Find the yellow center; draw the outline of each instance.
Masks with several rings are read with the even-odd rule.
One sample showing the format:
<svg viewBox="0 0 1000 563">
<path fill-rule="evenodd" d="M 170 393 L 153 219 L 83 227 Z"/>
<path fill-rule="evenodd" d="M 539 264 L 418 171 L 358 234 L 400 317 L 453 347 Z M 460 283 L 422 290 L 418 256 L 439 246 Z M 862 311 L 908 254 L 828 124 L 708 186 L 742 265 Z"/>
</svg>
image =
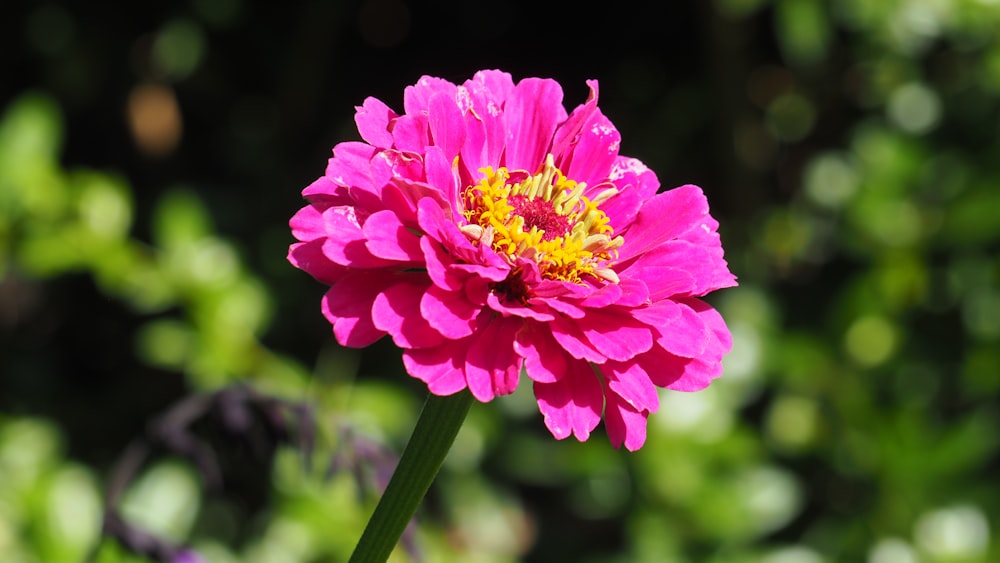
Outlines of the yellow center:
<svg viewBox="0 0 1000 563">
<path fill-rule="evenodd" d="M 467 187 L 464 192 L 465 216 L 468 222 L 462 229 L 472 241 L 491 245 L 494 250 L 513 264 L 518 257 L 525 257 L 537 263 L 543 278 L 580 283 L 586 275 L 616 283 L 619 279 L 610 266 L 623 242 L 622 236 L 613 237 L 613 230 L 605 213 L 598 206 L 618 191 L 613 187 L 599 193 L 593 200 L 582 195 L 586 185 L 566 178 L 554 165 L 552 155 L 548 155 L 545 162 L 534 176 L 521 172 L 510 173 L 504 166 L 495 171 L 490 166 L 479 170 L 485 174 L 478 184 Z"/>
</svg>

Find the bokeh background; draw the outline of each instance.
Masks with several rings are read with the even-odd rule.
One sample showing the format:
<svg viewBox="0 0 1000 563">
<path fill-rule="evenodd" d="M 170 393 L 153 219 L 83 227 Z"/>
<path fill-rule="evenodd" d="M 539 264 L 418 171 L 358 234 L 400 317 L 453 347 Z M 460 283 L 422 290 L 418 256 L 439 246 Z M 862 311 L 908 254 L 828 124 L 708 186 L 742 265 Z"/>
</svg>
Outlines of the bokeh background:
<svg viewBox="0 0 1000 563">
<path fill-rule="evenodd" d="M 1000 431 L 1000 4 L 994 0 L 714 0 L 585 4 L 506 1 L 424 4 L 403 0 L 267 3 L 233 0 L 120 3 L 5 2 L 0 29 L 0 559 L 7 563 L 148 561 L 100 533 L 109 488 L 123 518 L 164 545 L 191 545 L 210 562 L 344 562 L 376 500 L 375 489 L 408 437 L 425 392 L 402 371 L 398 352 L 385 342 L 363 352 L 338 348 L 318 308 L 323 287 L 287 264 L 288 219 L 302 204 L 299 191 L 322 172 L 333 144 L 354 138 L 353 107 L 371 94 L 400 109 L 403 88 L 425 74 L 461 81 L 483 67 L 560 80 L 569 106 L 583 102 L 589 77 L 601 80 L 601 107 L 623 133 L 622 151 L 651 165 L 665 187 L 697 182 L 707 193 L 739 286 L 710 297 L 729 322 L 735 339 L 724 377 L 699 394 L 666 393 L 641 452 L 615 451 L 599 429 L 588 443 L 556 442 L 547 434 L 528 391 L 475 407 L 396 561 L 892 563 L 1000 562 Z M 257 402 L 219 407 L 191 428 L 169 428 L 171 407 L 242 382 L 259 394 Z M 129 444 L 148 444 L 147 463 L 128 477 L 117 473 Z M 293 416 L 262 396 L 312 408 L 313 422 Z M 207 453 L 219 462 L 221 486 L 195 462 Z M 178 432 L 203 446 L 187 450 L 168 440 Z"/>
</svg>

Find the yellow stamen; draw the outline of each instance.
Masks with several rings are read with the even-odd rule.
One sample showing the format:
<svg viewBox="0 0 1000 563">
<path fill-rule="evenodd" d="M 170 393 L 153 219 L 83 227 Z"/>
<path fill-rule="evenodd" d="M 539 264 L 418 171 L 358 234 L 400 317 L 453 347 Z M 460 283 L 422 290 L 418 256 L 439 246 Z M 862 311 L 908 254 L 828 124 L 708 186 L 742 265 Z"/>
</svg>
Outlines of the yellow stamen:
<svg viewBox="0 0 1000 563">
<path fill-rule="evenodd" d="M 548 155 L 537 173 L 518 181 L 511 181 L 512 173 L 503 167 L 495 171 L 490 167 L 479 170 L 485 175 L 478 183 L 464 190 L 465 217 L 468 222 L 461 230 L 474 242 L 489 245 L 513 264 L 519 256 L 536 262 L 543 278 L 581 283 L 585 276 L 613 283 L 620 281 L 611 266 L 623 241 L 622 236 L 615 237 L 608 218 L 598 206 L 618 192 L 615 188 L 604 189 L 591 200 L 582 195 L 587 185 L 566 178 L 554 164 L 552 155 Z M 524 172 L 515 172 L 516 178 L 524 177 Z"/>
</svg>

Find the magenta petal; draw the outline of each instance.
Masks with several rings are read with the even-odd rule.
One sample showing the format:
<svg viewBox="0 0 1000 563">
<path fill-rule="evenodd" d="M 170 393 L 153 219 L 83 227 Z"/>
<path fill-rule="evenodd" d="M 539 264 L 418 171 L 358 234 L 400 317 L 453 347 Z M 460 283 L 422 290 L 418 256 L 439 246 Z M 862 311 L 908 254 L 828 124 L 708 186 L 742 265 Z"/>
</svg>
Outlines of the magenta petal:
<svg viewBox="0 0 1000 563">
<path fill-rule="evenodd" d="M 513 90 L 514 85 L 509 74 L 493 71 L 476 73 L 473 79 L 466 82 L 465 87 L 472 102 L 473 106 L 467 117 L 467 124 L 474 120 L 481 124 L 483 135 L 483 146 L 470 147 L 468 155 L 463 149 L 463 158 L 469 159 L 470 172 L 474 172 L 484 166 L 496 167 L 500 165 L 500 160 L 505 148 L 507 128 L 505 114 L 502 109 L 506 99 Z"/>
<path fill-rule="evenodd" d="M 348 196 L 348 192 L 344 186 L 337 185 L 326 176 L 321 176 L 303 190 L 302 194 L 311 204 L 324 206 L 337 205 L 350 205 L 354 203 Z"/>
<path fill-rule="evenodd" d="M 393 138 L 393 144 L 397 150 L 421 154 L 430 143 L 428 125 L 428 119 L 426 114 L 402 115 L 393 122 L 391 131 Z"/>
<path fill-rule="evenodd" d="M 481 402 L 491 401 L 495 396 L 511 394 L 515 389 L 520 375 L 521 359 L 515 352 L 513 346 L 515 334 L 522 323 L 521 319 L 496 317 L 476 332 L 468 351 L 465 368 L 467 384 L 474 397 Z"/>
<path fill-rule="evenodd" d="M 444 200 L 452 211 L 458 208 L 458 184 L 451 161 L 440 148 L 431 146 L 426 149 L 425 162 L 427 183 L 441 192 Z M 455 218 L 449 217 L 449 221 L 453 222 Z"/>
<path fill-rule="evenodd" d="M 442 94 L 455 101 L 457 90 L 456 85 L 444 79 L 430 76 L 421 76 L 417 83 L 404 89 L 404 109 L 406 114 L 417 115 L 430 110 L 431 106 L 431 100 L 435 94 Z"/>
<path fill-rule="evenodd" d="M 527 78 L 518 83 L 508 99 L 504 108 L 508 126 L 506 164 L 511 169 L 521 169 L 533 172 L 543 161 L 549 149 L 552 137 L 557 125 L 567 117 L 562 104 L 563 92 L 558 83 L 547 79 Z"/>
<path fill-rule="evenodd" d="M 375 256 L 385 259 L 420 264 L 423 260 L 423 254 L 420 248 L 419 237 L 407 229 L 393 212 L 384 210 L 373 214 L 366 219 L 362 229 L 363 233 L 367 239 L 365 244 L 368 250 Z"/>
<path fill-rule="evenodd" d="M 472 264 L 482 263 L 478 258 L 480 253 L 460 230 L 452 220 L 446 218 L 440 205 L 431 198 L 423 198 L 418 203 L 418 223 L 421 230 L 429 237 L 440 243 L 449 252 L 453 255 L 451 263 L 459 260 Z"/>
<path fill-rule="evenodd" d="M 609 119 L 598 110 L 584 126 L 571 150 L 568 167 L 564 169 L 567 176 L 579 182 L 585 182 L 591 186 L 598 184 L 607 177 L 614 162 L 617 157 L 621 140 L 621 136 Z"/>
<path fill-rule="evenodd" d="M 696 358 L 703 354 L 708 346 L 715 338 L 703 319 L 696 311 L 686 304 L 679 303 L 676 308 L 680 314 L 667 324 L 659 327 L 662 335 L 658 340 L 659 344 L 667 351 L 678 356 L 690 358 Z"/>
<path fill-rule="evenodd" d="M 473 77 L 469 82 L 474 82 L 482 85 L 489 94 L 491 98 L 498 106 L 502 105 L 513 90 L 515 86 L 510 74 L 499 70 L 483 70 L 475 73 Z"/>
<path fill-rule="evenodd" d="M 623 232 L 634 221 L 636 216 L 644 201 L 636 189 L 630 185 L 618 188 L 619 192 L 602 204 L 601 208 L 608 217 L 610 226 L 614 229 L 616 233 Z"/>
<path fill-rule="evenodd" d="M 389 122 L 398 116 L 386 104 L 373 97 L 368 97 L 364 101 L 362 106 L 356 107 L 355 122 L 363 139 L 375 147 L 388 148 L 392 146 L 393 138 L 388 129 Z"/>
<path fill-rule="evenodd" d="M 486 297 L 486 304 L 493 310 L 504 316 L 512 316 L 544 322 L 552 320 L 554 316 L 547 308 L 536 303 L 530 305 L 526 305 L 516 300 L 502 299 L 494 292 L 490 292 Z"/>
<path fill-rule="evenodd" d="M 672 267 L 655 264 L 650 265 L 646 262 L 642 263 L 636 262 L 624 271 L 619 273 L 622 279 L 641 280 L 646 286 L 651 300 L 656 301 L 679 295 L 688 295 L 695 291 L 698 285 L 693 275 L 683 270 Z"/>
<path fill-rule="evenodd" d="M 631 186 L 642 202 L 654 197 L 659 189 L 660 183 L 654 172 L 639 160 L 634 158 L 619 156 L 612 167 L 608 178 L 620 188 Z"/>
<path fill-rule="evenodd" d="M 581 331 L 575 320 L 568 319 L 558 314 L 550 323 L 553 337 L 560 346 L 574 358 L 598 363 L 602 363 L 608 359 L 597 351 Z"/>
<path fill-rule="evenodd" d="M 463 292 L 446 290 L 434 285 L 425 292 L 420 303 L 420 312 L 435 329 L 448 339 L 459 339 L 472 334 L 475 326 L 475 321 L 482 311 L 482 307 L 470 302 Z"/>
<path fill-rule="evenodd" d="M 331 262 L 323 253 L 323 239 L 309 241 L 290 245 L 287 259 L 292 265 L 310 274 L 317 280 L 324 284 L 331 285 L 343 277 L 351 270 Z"/>
<path fill-rule="evenodd" d="M 323 243 L 323 253 L 334 263 L 348 267 L 365 269 L 398 266 L 398 264 L 375 256 L 368 250 L 362 230 L 353 214 L 353 208 L 330 207 L 323 214 L 328 236 Z"/>
<path fill-rule="evenodd" d="M 534 383 L 534 390 L 540 412 L 543 414 L 545 423 L 555 438 L 563 439 L 572 434 L 580 441 L 588 440 L 591 431 L 598 425 L 603 409 L 603 393 L 601 383 L 587 362 L 574 361 L 569 363 L 566 374 L 554 383 Z"/>
<path fill-rule="evenodd" d="M 488 157 L 487 148 L 486 129 L 481 117 L 474 111 L 469 111 L 464 115 L 466 135 L 465 143 L 461 146 L 460 159 L 462 165 L 466 167 L 464 172 L 469 176 L 476 176 L 477 169 L 487 166 L 497 167 L 500 161 L 490 162 Z"/>
<path fill-rule="evenodd" d="M 675 295 L 703 295 L 711 291 L 735 285 L 735 278 L 729 270 L 726 262 L 723 258 L 723 250 L 716 236 L 715 245 L 694 244 L 686 240 L 673 240 L 665 242 L 655 249 L 641 256 L 625 270 L 630 277 L 637 277 L 645 280 L 655 298 L 663 298 Z"/>
<path fill-rule="evenodd" d="M 586 317 L 578 322 L 583 333 L 595 349 L 606 358 L 619 361 L 626 361 L 643 352 L 649 350 L 653 342 L 652 332 L 646 325 L 631 318 L 626 312 L 602 309 L 589 311 Z"/>
<path fill-rule="evenodd" d="M 388 287 L 376 296 L 372 308 L 372 319 L 375 326 L 391 335 L 395 344 L 402 348 L 421 348 L 438 346 L 443 340 L 441 334 L 434 330 L 420 313 L 421 298 L 430 283 L 416 274 L 408 279 Z"/>
<path fill-rule="evenodd" d="M 583 307 L 591 309 L 598 309 L 606 307 L 615 303 L 623 296 L 623 290 L 619 284 L 607 284 L 585 298 L 580 304 Z"/>
<path fill-rule="evenodd" d="M 412 376 L 426 383 L 430 392 L 436 395 L 443 396 L 451 395 L 466 388 L 466 381 L 461 367 L 464 363 L 468 343 L 467 339 L 462 341 L 447 341 L 439 347 L 404 350 L 403 361 L 406 371 Z"/>
<path fill-rule="evenodd" d="M 700 299 L 693 298 L 689 298 L 682 301 L 686 304 L 699 315 L 712 332 L 715 338 L 715 345 L 709 345 L 714 354 L 720 357 L 731 351 L 732 345 L 732 338 L 731 333 L 722 317 L 718 311 Z"/>
<path fill-rule="evenodd" d="M 368 346 L 383 336 L 385 332 L 377 328 L 372 321 L 372 305 L 376 296 L 395 280 L 381 272 L 363 272 L 351 273 L 332 286 L 325 294 L 322 303 L 322 312 L 332 325 L 337 342 L 344 346 L 358 348 Z"/>
<path fill-rule="evenodd" d="M 336 145 L 333 150 L 334 156 L 328 163 L 326 171 L 326 177 L 336 184 L 342 186 L 354 187 L 369 192 L 374 192 L 376 187 L 373 182 L 370 170 L 369 163 L 376 152 L 375 148 L 365 143 L 357 142 L 344 142 Z"/>
<path fill-rule="evenodd" d="M 442 149 L 448 162 L 458 155 L 466 138 L 466 127 L 464 117 L 455 100 L 454 95 L 450 96 L 441 92 L 430 97 L 428 115 L 428 124 L 434 144 Z"/>
<path fill-rule="evenodd" d="M 452 257 L 442 245 L 428 236 L 420 238 L 420 245 L 423 252 L 428 275 L 434 285 L 448 291 L 457 291 L 461 289 L 468 275 L 451 267 Z"/>
<path fill-rule="evenodd" d="M 557 160 L 557 164 L 566 172 L 564 165 L 570 161 L 563 156 L 570 153 L 570 147 L 576 143 L 586 123 L 592 119 L 597 109 L 599 93 L 599 86 L 597 80 L 587 80 L 587 84 L 590 90 L 588 97 L 585 103 L 575 108 L 569 115 L 558 127 L 554 135 L 551 151 Z M 587 181 L 568 174 L 567 175 L 578 181 Z"/>
<path fill-rule="evenodd" d="M 619 262 L 626 262 L 631 258 L 649 251 L 666 241 L 676 238 L 695 228 L 701 228 L 708 216 L 708 204 L 703 192 L 696 186 L 686 185 L 657 195 L 647 201 L 640 210 L 634 222 L 624 234 L 625 242 L 619 253 Z"/>
<path fill-rule="evenodd" d="M 529 322 L 524 324 L 516 336 L 514 343 L 514 349 L 524 360 L 524 364 L 527 374 L 533 381 L 543 383 L 553 383 L 565 374 L 567 367 L 567 357 L 565 352 L 553 338 L 544 324 Z"/>
<path fill-rule="evenodd" d="M 384 187 L 388 184 L 402 180 L 413 182 L 423 181 L 424 177 L 423 163 L 420 158 L 413 154 L 390 149 L 377 151 L 370 161 L 370 168 L 374 185 Z"/>
<path fill-rule="evenodd" d="M 688 358 L 682 358 L 669 353 L 658 345 L 654 344 L 653 348 L 648 352 L 636 358 L 635 362 L 647 376 L 654 385 L 658 387 L 673 388 L 674 384 L 684 377 L 685 371 L 692 360 Z"/>
<path fill-rule="evenodd" d="M 302 208 L 292 217 L 289 223 L 293 236 L 300 241 L 308 241 L 327 236 L 326 225 L 322 213 L 313 206 L 309 205 Z"/>
<path fill-rule="evenodd" d="M 636 410 L 641 411 L 656 412 L 659 407 L 659 397 L 656 387 L 642 367 L 636 362 L 623 363 L 609 362 L 601 366 L 601 371 L 605 376 L 608 388 Z"/>
<path fill-rule="evenodd" d="M 699 391 L 705 388 L 716 378 L 722 374 L 722 366 L 721 361 L 717 360 L 711 361 L 700 358 L 695 358 L 686 364 L 684 370 L 683 374 L 672 383 L 665 387 L 676 391 L 689 392 Z"/>
<path fill-rule="evenodd" d="M 618 285 L 622 290 L 622 297 L 616 302 L 619 306 L 633 308 L 639 307 L 651 303 L 649 290 L 644 281 L 622 277 Z"/>
<path fill-rule="evenodd" d="M 617 397 L 615 393 L 608 393 L 605 411 L 605 426 L 611 443 L 617 450 L 623 443 L 629 451 L 636 451 L 644 445 L 646 438 L 647 412 L 637 410 L 626 402 Z"/>
</svg>

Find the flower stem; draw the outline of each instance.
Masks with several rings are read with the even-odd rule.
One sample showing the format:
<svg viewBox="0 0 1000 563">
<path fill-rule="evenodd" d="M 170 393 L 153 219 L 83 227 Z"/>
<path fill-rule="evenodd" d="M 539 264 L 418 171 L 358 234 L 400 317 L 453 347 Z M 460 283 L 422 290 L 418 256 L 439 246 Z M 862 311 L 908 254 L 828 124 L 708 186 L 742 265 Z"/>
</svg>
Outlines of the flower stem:
<svg viewBox="0 0 1000 563">
<path fill-rule="evenodd" d="M 440 396 L 429 394 L 409 441 L 381 499 L 375 509 L 350 559 L 350 563 L 384 563 L 390 555 L 438 472 L 473 402 L 473 396 L 466 390 L 449 396 Z"/>
</svg>

